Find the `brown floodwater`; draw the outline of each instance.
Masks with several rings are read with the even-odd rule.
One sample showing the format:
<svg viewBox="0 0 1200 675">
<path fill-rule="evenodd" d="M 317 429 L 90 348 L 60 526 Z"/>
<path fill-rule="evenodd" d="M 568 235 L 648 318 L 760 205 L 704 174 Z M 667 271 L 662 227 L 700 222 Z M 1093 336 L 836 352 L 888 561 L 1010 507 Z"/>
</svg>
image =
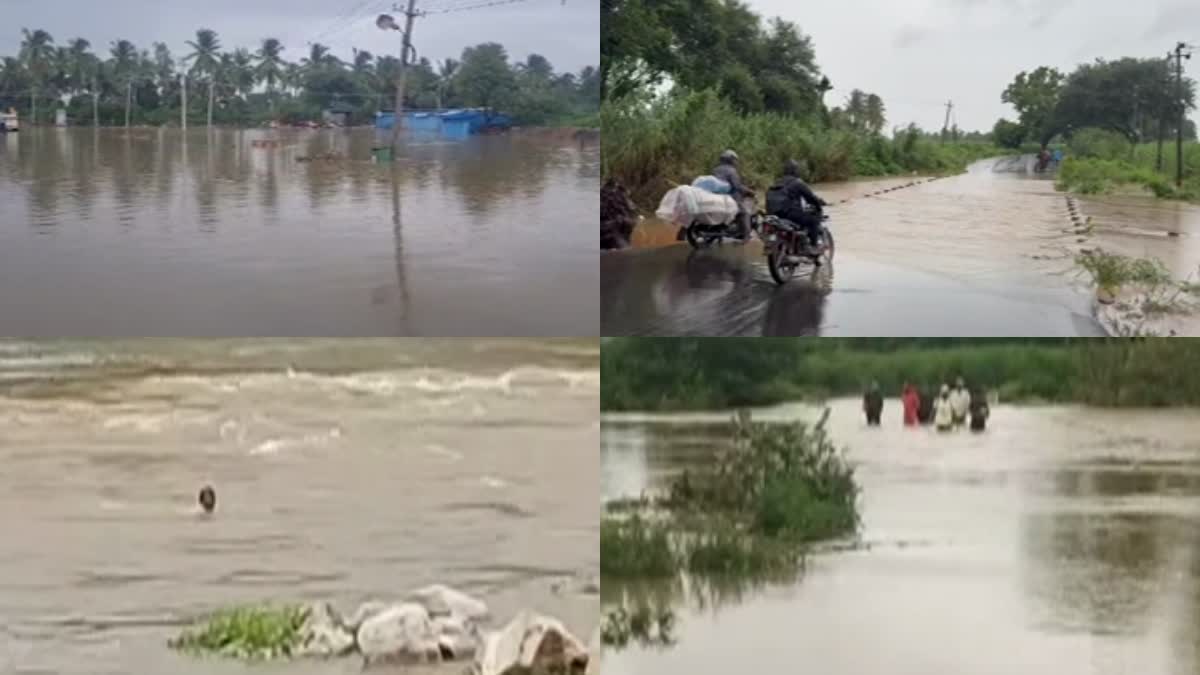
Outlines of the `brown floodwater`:
<svg viewBox="0 0 1200 675">
<path fill-rule="evenodd" d="M 863 523 L 860 545 L 814 554 L 795 582 L 708 588 L 672 584 L 625 586 L 604 580 L 603 604 L 610 607 L 623 602 L 670 603 L 678 614 L 674 647 L 607 650 L 604 675 L 717 675 L 734 672 L 776 673 L 797 671 L 865 675 L 926 675 L 933 673 L 1060 675 L 1190 675 L 1200 671 L 1200 423 L 1196 410 L 1102 410 L 1077 407 L 996 406 L 987 432 L 940 435 L 929 429 L 904 429 L 898 400 L 887 400 L 882 428 L 866 428 L 857 399 L 831 402 L 830 431 L 858 465 Z M 601 433 L 602 493 L 606 499 L 656 489 L 682 468 L 707 462 L 727 438 L 728 414 L 604 415 Z M 756 419 L 812 419 L 818 411 L 802 405 L 784 405 L 756 413 Z"/>
<path fill-rule="evenodd" d="M 0 136 L 0 334 L 31 336 L 463 335 L 484 336 L 599 335 L 595 254 L 599 164 L 598 143 L 531 132 L 464 140 L 409 139 L 397 164 L 371 162 L 371 147 L 383 141 L 374 130 L 194 130 L 44 129 Z M 298 162 L 313 155 L 336 158 Z"/>
<path fill-rule="evenodd" d="M 531 341 L 280 340 L 0 343 L 0 664 L 0 673 L 83 675 L 285 673 L 316 675 L 360 672 L 361 661 L 355 658 L 250 668 L 226 661 L 192 659 L 168 650 L 167 641 L 184 625 L 214 609 L 241 603 L 328 600 L 347 612 L 368 598 L 396 599 L 417 586 L 437 582 L 458 586 L 487 600 L 499 624 L 526 607 L 556 615 L 585 641 L 597 624 L 598 526 L 598 347 L 595 339 Z M 197 516 L 195 495 L 205 482 L 215 486 L 219 504 L 211 518 Z M 437 671 L 458 674 L 459 664 Z"/>
<path fill-rule="evenodd" d="M 837 250 L 833 264 L 818 271 L 805 267 L 782 289 L 770 279 L 759 241 L 693 252 L 684 243 L 601 254 L 601 327 L 604 335 L 843 335 L 866 336 L 1091 336 L 1103 333 L 1091 315 L 1091 292 L 1074 270 L 1072 258 L 1081 243 L 1071 229 L 1067 201 L 1049 179 L 1011 170 L 1009 160 L 987 160 L 974 164 L 967 173 L 897 189 L 913 179 L 856 182 L 816 188 L 833 206 L 829 210 Z M 646 238 L 662 244 L 664 227 L 650 224 Z M 1178 238 L 1171 243 L 1178 256 L 1188 257 Z"/>
</svg>

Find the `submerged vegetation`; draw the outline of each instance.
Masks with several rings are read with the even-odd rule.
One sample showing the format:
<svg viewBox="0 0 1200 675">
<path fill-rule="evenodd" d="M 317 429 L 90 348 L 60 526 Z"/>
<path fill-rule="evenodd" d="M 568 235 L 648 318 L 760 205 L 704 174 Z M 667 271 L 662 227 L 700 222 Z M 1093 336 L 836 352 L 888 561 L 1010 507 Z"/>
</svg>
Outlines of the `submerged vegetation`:
<svg viewBox="0 0 1200 675">
<path fill-rule="evenodd" d="M 865 385 L 875 379 L 886 391 L 897 392 L 904 382 L 933 386 L 960 376 L 995 390 L 1003 400 L 1034 400 L 1129 406 L 1200 405 L 1200 378 L 1186 376 L 1200 368 L 1200 344 L 1193 340 L 1147 339 L 1134 341 L 1115 339 L 1023 339 L 689 338 L 685 339 L 619 338 L 604 343 L 601 362 L 601 403 L 604 410 L 688 410 L 763 405 L 798 399 L 861 394 Z"/>
<path fill-rule="evenodd" d="M 816 423 L 766 424 L 753 422 L 748 412 L 734 417 L 732 439 L 711 468 L 679 474 L 664 495 L 610 506 L 601 526 L 601 574 L 605 580 L 675 578 L 682 574 L 701 580 L 787 578 L 799 572 L 806 543 L 855 534 L 859 523 L 857 506 L 858 488 L 851 465 L 825 432 L 828 413 Z M 621 607 L 605 616 L 603 636 L 607 644 L 624 644 L 632 636 L 651 634 L 650 626 L 662 623 L 663 610 Z"/>
<path fill-rule="evenodd" d="M 199 625 L 185 631 L 178 637 L 170 642 L 170 647 L 183 651 L 198 654 L 211 654 L 246 660 L 264 660 L 290 656 L 299 645 L 301 628 L 306 618 L 305 608 L 298 606 L 282 606 L 278 607 L 244 607 L 218 611 Z"/>
</svg>

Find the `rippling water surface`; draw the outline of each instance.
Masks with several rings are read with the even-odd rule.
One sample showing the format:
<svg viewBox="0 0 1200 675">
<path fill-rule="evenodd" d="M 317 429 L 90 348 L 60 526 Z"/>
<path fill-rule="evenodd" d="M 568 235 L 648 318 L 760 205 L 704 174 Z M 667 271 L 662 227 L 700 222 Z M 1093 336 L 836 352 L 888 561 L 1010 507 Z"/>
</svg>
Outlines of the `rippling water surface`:
<svg viewBox="0 0 1200 675">
<path fill-rule="evenodd" d="M 528 132 L 458 141 L 411 138 L 396 165 L 371 163 L 371 147 L 383 141 L 370 129 L 313 131 L 161 130 L 32 129 L 0 137 L 0 334 L 39 335 L 191 336 L 300 335 L 598 335 L 598 272 L 595 261 L 599 147 L 564 134 Z"/>
<path fill-rule="evenodd" d="M 359 672 L 358 660 L 294 664 L 264 669 L 179 657 L 165 646 L 181 625 L 220 606 L 267 600 L 328 600 L 347 611 L 368 598 L 391 599 L 433 581 L 455 585 L 486 598 L 501 621 L 527 606 L 557 615 L 585 640 L 596 625 L 599 602 L 591 583 L 598 571 L 597 443 L 598 346 L 594 340 L 500 341 L 309 340 L 152 341 L 31 343 L 0 343 L 0 672 L 79 674 L 293 672 L 318 674 Z M 195 495 L 205 482 L 215 485 L 219 504 L 214 518 L 198 518 Z"/>
</svg>

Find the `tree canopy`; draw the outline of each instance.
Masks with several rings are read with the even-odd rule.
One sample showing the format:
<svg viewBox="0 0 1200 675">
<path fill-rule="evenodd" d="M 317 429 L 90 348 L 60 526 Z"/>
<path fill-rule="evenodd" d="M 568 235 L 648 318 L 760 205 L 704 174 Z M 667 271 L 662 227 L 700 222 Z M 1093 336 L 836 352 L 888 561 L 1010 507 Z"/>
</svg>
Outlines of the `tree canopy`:
<svg viewBox="0 0 1200 675">
<path fill-rule="evenodd" d="M 216 31 L 201 27 L 187 43 L 187 54 L 176 55 L 161 41 L 144 50 L 128 39 L 114 41 L 104 54 L 97 54 L 88 39 L 75 38 L 59 48 L 48 31 L 24 29 L 21 50 L 16 56 L 0 57 L 0 108 L 16 107 L 23 118 L 47 122 L 47 109 L 62 104 L 75 124 L 170 124 L 180 120 L 181 88 L 187 84 L 188 117 L 194 123 L 204 123 L 211 107 L 214 124 L 260 124 L 273 119 L 286 122 L 319 119 L 322 108 L 337 107 L 354 111 L 362 118 L 393 105 L 399 59 L 355 49 L 345 62 L 323 44 L 311 44 L 297 61 L 289 61 L 287 48 L 278 38 L 266 37 L 252 49 L 224 45 Z M 522 62 L 512 63 L 503 45 L 487 43 L 465 48 L 461 60 L 448 59 L 436 65 L 423 57 L 410 65 L 404 103 L 409 108 L 489 106 L 511 113 L 520 124 L 577 123 L 594 124 L 600 101 L 600 72 L 590 65 L 577 73 L 559 73 L 543 55 L 531 54 Z"/>
</svg>

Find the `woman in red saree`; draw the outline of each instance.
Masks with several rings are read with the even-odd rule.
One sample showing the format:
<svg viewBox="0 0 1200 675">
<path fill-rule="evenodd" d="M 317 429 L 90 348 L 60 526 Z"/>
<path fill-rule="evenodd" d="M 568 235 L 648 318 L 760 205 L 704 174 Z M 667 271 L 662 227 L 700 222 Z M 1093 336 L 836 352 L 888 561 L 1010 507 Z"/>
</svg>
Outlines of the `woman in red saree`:
<svg viewBox="0 0 1200 675">
<path fill-rule="evenodd" d="M 903 389 L 902 399 L 904 414 L 904 424 L 907 426 L 914 426 L 919 423 L 918 414 L 920 403 L 920 398 L 916 389 L 906 382 Z"/>
</svg>

